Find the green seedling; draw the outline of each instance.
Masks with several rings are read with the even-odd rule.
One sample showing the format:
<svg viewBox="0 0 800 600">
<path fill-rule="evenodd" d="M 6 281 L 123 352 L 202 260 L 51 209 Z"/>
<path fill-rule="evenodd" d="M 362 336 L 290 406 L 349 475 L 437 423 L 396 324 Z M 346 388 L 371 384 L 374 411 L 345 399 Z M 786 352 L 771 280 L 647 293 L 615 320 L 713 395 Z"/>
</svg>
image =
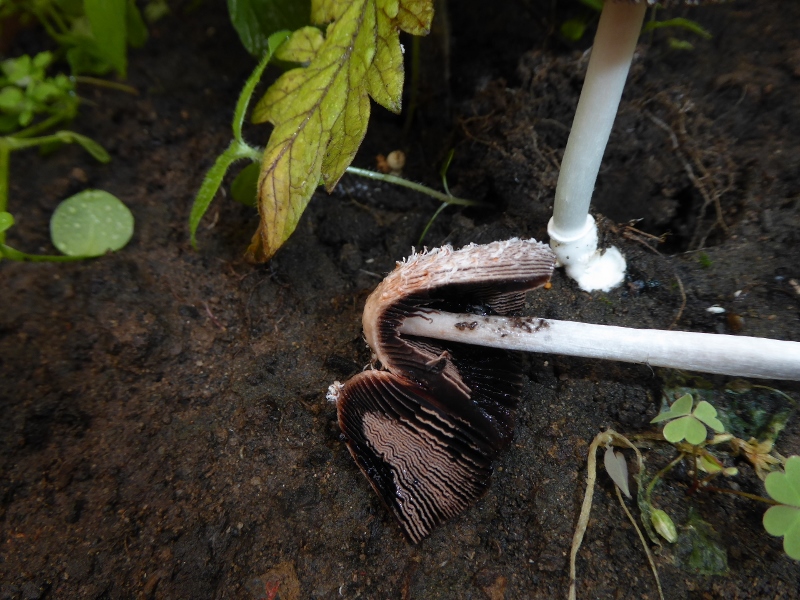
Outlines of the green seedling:
<svg viewBox="0 0 800 600">
<path fill-rule="evenodd" d="M 105 74 L 114 70 L 124 78 L 127 70 L 127 46 L 138 47 L 144 44 L 148 36 L 147 28 L 134 0 L 6 0 L 0 3 L 0 18 L 17 15 L 24 19 L 35 19 L 60 46 L 71 68 L 73 75 L 84 73 Z"/>
<path fill-rule="evenodd" d="M 656 423 L 664 421 L 670 421 L 664 428 L 663 435 L 668 442 L 676 444 L 684 440 L 694 445 L 698 445 L 705 441 L 707 437 L 706 426 L 719 433 L 724 432 L 724 427 L 717 417 L 717 411 L 712 405 L 705 401 L 701 401 L 693 411 L 693 400 L 691 394 L 685 394 L 674 403 L 667 411 L 663 412 L 653 419 L 650 423 Z"/>
<path fill-rule="evenodd" d="M 41 149 L 72 143 L 78 144 L 102 164 L 111 161 L 108 153 L 96 142 L 77 133 L 63 130 L 47 135 L 38 135 L 62 122 L 70 120 L 77 114 L 78 99 L 74 91 L 74 81 L 62 74 L 49 78 L 45 71 L 54 58 L 50 52 L 44 52 L 33 57 L 25 56 L 0 62 L 0 133 L 6 133 L 0 139 L 0 258 L 22 261 L 66 261 L 98 256 L 109 250 L 118 250 L 131 238 L 133 223 L 132 216 L 120 201 L 105 192 L 94 191 L 84 192 L 66 200 L 56 211 L 51 222 L 52 243 L 66 255 L 35 255 L 22 252 L 5 243 L 6 231 L 14 225 L 14 218 L 8 210 L 8 199 L 11 152 L 19 150 L 37 148 Z"/>
<path fill-rule="evenodd" d="M 765 484 L 768 495 L 780 504 L 776 505 L 767 510 L 763 518 L 763 524 L 766 531 L 773 536 L 784 536 L 783 547 L 787 555 L 796 560 L 800 560 L 800 456 L 792 456 L 787 459 L 784 472 L 773 472 L 766 477 Z"/>
<path fill-rule="evenodd" d="M 37 116 L 46 116 L 36 131 L 28 131 L 29 136 L 63 121 L 71 120 L 77 113 L 78 99 L 75 93 L 75 82 L 62 73 L 49 78 L 45 72 L 54 59 L 51 52 L 42 52 L 33 57 L 26 55 L 16 58 L 8 59 L 0 63 L 0 134 L 11 133 L 30 126 Z"/>
</svg>

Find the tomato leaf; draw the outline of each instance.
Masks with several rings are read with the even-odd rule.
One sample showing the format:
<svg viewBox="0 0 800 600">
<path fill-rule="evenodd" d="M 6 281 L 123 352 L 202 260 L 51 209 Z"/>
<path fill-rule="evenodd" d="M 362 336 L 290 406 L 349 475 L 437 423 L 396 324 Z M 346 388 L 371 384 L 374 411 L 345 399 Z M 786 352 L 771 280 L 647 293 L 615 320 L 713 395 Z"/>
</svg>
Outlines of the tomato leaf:
<svg viewBox="0 0 800 600">
<path fill-rule="evenodd" d="M 322 44 L 306 43 L 310 34 L 318 43 L 320 39 L 305 28 L 293 33 L 286 48 L 303 48 L 309 66 L 288 70 L 270 87 L 254 109 L 253 122 L 270 122 L 275 126 L 264 153 L 259 188 L 259 226 L 247 251 L 247 259 L 256 262 L 264 262 L 270 259 L 292 233 L 320 181 L 331 191 L 353 159 L 364 137 L 370 111 L 369 96 L 395 113 L 400 110 L 403 75 L 402 52 L 399 41 L 399 30 L 421 35 L 428 32 L 433 14 L 433 0 L 312 0 L 311 21 L 318 26 L 328 24 Z"/>
</svg>

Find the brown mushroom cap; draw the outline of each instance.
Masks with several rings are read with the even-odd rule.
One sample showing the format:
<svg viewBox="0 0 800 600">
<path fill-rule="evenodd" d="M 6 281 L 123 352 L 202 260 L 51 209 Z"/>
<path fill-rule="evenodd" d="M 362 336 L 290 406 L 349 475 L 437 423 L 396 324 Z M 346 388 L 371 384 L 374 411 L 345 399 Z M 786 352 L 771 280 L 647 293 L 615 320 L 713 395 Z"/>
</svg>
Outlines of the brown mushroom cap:
<svg viewBox="0 0 800 600">
<path fill-rule="evenodd" d="M 556 260 L 549 247 L 533 240 L 516 239 L 454 251 L 449 246 L 414 255 L 396 267 L 367 300 L 363 318 L 366 338 L 386 370 L 363 371 L 344 384 L 333 385 L 329 396 L 336 401 L 339 423 L 353 458 L 397 519 L 410 542 L 418 543 L 438 525 L 466 510 L 489 486 L 494 458 L 511 442 L 515 411 L 523 382 L 519 359 L 509 352 L 399 335 L 398 329 L 409 315 L 422 312 L 430 316 L 441 310 L 503 314 L 522 308 L 525 292 L 549 281 Z"/>
</svg>

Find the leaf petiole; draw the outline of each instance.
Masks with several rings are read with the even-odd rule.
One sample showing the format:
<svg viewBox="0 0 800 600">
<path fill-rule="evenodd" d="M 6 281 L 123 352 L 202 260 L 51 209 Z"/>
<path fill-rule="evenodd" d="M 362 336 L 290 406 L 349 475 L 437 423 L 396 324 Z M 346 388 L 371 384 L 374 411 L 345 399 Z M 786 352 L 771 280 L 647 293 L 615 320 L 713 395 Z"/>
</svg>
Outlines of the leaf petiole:
<svg viewBox="0 0 800 600">
<path fill-rule="evenodd" d="M 410 189 L 425 194 L 448 204 L 453 204 L 463 206 L 481 206 L 485 207 L 490 205 L 480 201 L 463 199 L 434 190 L 428 187 L 391 174 L 385 174 L 369 170 L 350 166 L 346 170 L 346 172 L 352 174 L 371 179 L 390 183 Z"/>
</svg>

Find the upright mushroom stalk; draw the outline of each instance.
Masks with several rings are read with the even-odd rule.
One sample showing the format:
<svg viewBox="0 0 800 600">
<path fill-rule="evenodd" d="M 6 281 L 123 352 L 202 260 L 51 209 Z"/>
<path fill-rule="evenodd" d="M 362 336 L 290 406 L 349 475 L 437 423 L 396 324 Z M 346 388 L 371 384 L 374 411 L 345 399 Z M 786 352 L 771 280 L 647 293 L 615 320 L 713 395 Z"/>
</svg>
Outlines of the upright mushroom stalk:
<svg viewBox="0 0 800 600">
<path fill-rule="evenodd" d="M 606 291 L 620 284 L 624 278 L 626 266 L 624 256 L 613 246 L 601 254 L 597 249 L 598 239 L 596 223 L 588 211 L 603 155 L 610 135 L 643 21 L 647 5 L 646 1 L 635 3 L 607 0 L 603 7 L 589 62 L 583 87 L 561 165 L 555 196 L 553 216 L 548 224 L 551 247 L 571 278 L 576 280 L 581 288 L 588 291 L 598 289 Z"/>
<path fill-rule="evenodd" d="M 343 384 L 336 382 L 329 389 L 328 398 L 336 403 L 339 423 L 355 461 L 397 519 L 408 539 L 416 544 L 437 526 L 463 512 L 489 488 L 492 461 L 509 444 L 513 434 L 514 414 L 522 384 L 521 367 L 510 351 L 551 352 L 740 376 L 800 380 L 800 342 L 700 333 L 634 329 L 528 317 L 502 316 L 523 308 L 525 291 L 543 285 L 551 276 L 557 258 L 547 246 L 532 240 L 511 240 L 484 245 L 470 245 L 457 251 L 447 246 L 411 256 L 394 270 L 368 298 L 363 315 L 364 334 L 382 368 L 362 372 Z"/>
</svg>

